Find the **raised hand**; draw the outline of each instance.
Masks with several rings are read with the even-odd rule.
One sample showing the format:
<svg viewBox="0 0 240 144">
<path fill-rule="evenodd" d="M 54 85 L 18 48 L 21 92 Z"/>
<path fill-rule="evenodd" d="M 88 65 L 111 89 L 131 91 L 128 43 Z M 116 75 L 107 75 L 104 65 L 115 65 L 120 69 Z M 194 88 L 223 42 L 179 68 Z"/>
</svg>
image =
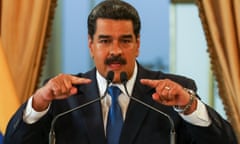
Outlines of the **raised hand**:
<svg viewBox="0 0 240 144">
<path fill-rule="evenodd" d="M 141 83 L 150 87 L 155 88 L 156 92 L 154 94 L 153 92 L 152 98 L 159 103 L 170 106 L 173 106 L 184 107 L 189 103 L 190 99 L 190 94 L 179 84 L 175 82 L 168 79 L 160 80 L 141 79 Z M 187 114 L 192 113 L 196 108 L 197 103 L 195 100 L 194 102 L 187 112 L 185 113 Z"/>
<path fill-rule="evenodd" d="M 37 90 L 33 96 L 33 101 L 32 105 L 35 110 L 38 111 L 42 111 L 46 109 L 51 101 L 55 99 L 64 99 L 72 95 L 77 93 L 77 88 L 73 86 L 79 84 L 88 84 L 92 81 L 89 79 L 76 77 L 71 75 L 65 74 L 59 74 L 51 79 L 42 87 Z"/>
</svg>

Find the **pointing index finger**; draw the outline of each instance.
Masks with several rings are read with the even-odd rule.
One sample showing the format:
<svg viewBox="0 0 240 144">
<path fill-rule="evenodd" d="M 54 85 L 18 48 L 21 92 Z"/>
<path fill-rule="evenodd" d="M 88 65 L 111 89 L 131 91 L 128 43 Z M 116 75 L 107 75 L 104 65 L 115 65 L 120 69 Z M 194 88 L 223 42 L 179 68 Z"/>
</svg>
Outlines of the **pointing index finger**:
<svg viewBox="0 0 240 144">
<path fill-rule="evenodd" d="M 141 79 L 140 82 L 144 85 L 146 85 L 154 88 L 158 86 L 157 85 L 159 84 L 159 81 L 157 80 L 145 79 Z"/>
<path fill-rule="evenodd" d="M 74 76 L 70 76 L 70 77 L 72 84 L 89 84 L 91 81 L 91 79 L 78 77 Z"/>
</svg>

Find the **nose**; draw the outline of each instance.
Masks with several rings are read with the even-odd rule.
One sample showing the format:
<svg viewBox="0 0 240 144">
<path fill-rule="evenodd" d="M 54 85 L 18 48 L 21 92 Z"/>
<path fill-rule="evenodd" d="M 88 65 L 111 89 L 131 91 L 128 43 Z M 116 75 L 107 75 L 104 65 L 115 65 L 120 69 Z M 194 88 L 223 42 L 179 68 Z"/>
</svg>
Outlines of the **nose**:
<svg viewBox="0 0 240 144">
<path fill-rule="evenodd" d="M 112 44 L 111 48 L 110 49 L 110 55 L 121 55 L 122 54 L 122 50 L 120 46 L 120 44 L 116 39 Z"/>
</svg>

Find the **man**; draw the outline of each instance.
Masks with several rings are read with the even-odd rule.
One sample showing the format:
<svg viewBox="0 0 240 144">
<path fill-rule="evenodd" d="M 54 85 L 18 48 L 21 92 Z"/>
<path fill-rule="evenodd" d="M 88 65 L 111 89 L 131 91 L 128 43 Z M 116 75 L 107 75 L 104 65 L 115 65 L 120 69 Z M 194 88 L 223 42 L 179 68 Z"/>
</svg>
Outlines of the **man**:
<svg viewBox="0 0 240 144">
<path fill-rule="evenodd" d="M 75 111 L 58 118 L 54 124 L 53 128 L 56 133 L 56 144 L 106 144 L 112 144 L 116 143 L 127 144 L 155 144 L 153 143 L 170 144 L 170 139 L 171 121 L 164 115 L 148 107 L 128 96 L 131 96 L 170 116 L 174 123 L 174 128 L 176 132 L 176 144 L 210 144 L 214 143 L 223 144 L 236 144 L 236 138 L 229 123 L 223 119 L 212 109 L 201 102 L 195 93 L 197 89 L 193 80 L 180 76 L 147 70 L 142 67 L 136 60 L 139 54 L 140 40 L 140 19 L 136 10 L 126 2 L 113 0 L 108 0 L 100 3 L 93 9 L 88 18 L 88 44 L 91 56 L 95 63 L 96 67 L 88 72 L 75 75 L 61 74 L 47 81 L 44 86 L 37 90 L 29 100 L 18 110 L 9 123 L 5 138 L 5 144 L 47 144 L 52 120 L 59 114 L 79 106 L 83 105 L 92 100 L 102 97 L 104 98 Z M 120 106 L 122 119 L 124 122 L 120 129 L 119 137 L 113 138 L 114 143 L 109 139 L 114 132 L 108 132 L 109 127 L 111 105 L 113 105 L 115 97 L 105 93 L 105 89 L 111 85 L 117 86 L 121 91 L 118 101 Z M 125 72 L 123 77 L 127 77 L 127 81 L 123 82 L 120 72 Z M 109 80 L 108 72 L 114 72 L 113 78 Z M 118 127 L 118 122 L 113 126 Z"/>
</svg>

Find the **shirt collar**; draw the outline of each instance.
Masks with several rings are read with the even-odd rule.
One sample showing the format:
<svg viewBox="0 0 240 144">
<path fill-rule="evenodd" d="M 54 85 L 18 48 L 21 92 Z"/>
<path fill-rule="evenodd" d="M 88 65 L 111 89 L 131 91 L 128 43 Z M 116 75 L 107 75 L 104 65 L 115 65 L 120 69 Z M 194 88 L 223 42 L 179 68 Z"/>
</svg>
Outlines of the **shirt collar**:
<svg viewBox="0 0 240 144">
<path fill-rule="evenodd" d="M 100 74 L 98 70 L 97 69 L 96 74 L 97 81 L 99 92 L 100 92 L 100 96 L 103 96 L 107 85 L 107 82 L 105 78 Z M 137 72 L 138 66 L 137 68 L 137 64 L 135 61 L 135 64 L 133 74 L 131 78 L 130 78 L 126 84 L 127 89 L 130 96 L 132 95 L 132 93 L 135 81 L 136 81 Z M 127 95 L 127 94 L 124 88 L 123 84 L 112 84 L 112 83 L 109 85 L 114 85 L 119 87 L 124 94 Z"/>
</svg>

